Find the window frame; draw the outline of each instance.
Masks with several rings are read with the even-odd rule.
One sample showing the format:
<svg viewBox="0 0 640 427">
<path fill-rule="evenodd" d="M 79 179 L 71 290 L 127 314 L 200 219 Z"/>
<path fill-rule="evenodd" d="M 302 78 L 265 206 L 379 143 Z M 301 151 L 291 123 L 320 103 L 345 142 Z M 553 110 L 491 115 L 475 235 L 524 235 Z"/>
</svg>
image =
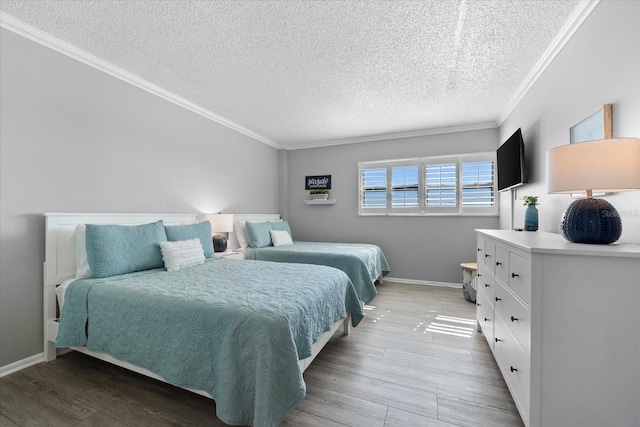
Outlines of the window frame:
<svg viewBox="0 0 640 427">
<path fill-rule="evenodd" d="M 484 152 L 478 153 L 422 157 L 406 159 L 360 162 L 358 164 L 358 216 L 497 216 L 499 216 L 499 194 L 497 185 L 496 152 Z M 427 190 L 426 175 L 427 165 L 442 164 L 455 163 L 456 172 L 455 195 L 455 206 L 426 206 L 426 198 Z M 394 167 L 406 167 L 409 166 L 418 166 L 418 207 L 392 206 L 393 187 L 392 182 L 392 172 Z M 363 205 L 365 186 L 364 188 L 363 172 L 370 169 L 386 169 L 386 206 L 365 207 Z M 488 183 L 478 182 L 474 185 L 464 185 L 462 175 L 463 163 L 492 162 L 492 181 Z M 487 188 L 492 188 L 492 206 L 472 206 L 463 204 L 462 194 L 464 188 Z M 439 188 L 448 188 L 446 185 Z"/>
</svg>

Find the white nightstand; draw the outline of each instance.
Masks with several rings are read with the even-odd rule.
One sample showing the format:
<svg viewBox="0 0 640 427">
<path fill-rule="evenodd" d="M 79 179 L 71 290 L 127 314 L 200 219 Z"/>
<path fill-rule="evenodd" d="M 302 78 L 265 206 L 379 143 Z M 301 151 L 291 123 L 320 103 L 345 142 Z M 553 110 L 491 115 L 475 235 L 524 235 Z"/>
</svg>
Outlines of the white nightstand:
<svg viewBox="0 0 640 427">
<path fill-rule="evenodd" d="M 214 254 L 216 259 L 224 258 L 231 259 L 238 259 L 243 260 L 244 258 L 244 251 L 238 251 L 228 250 L 224 252 L 218 252 Z"/>
</svg>

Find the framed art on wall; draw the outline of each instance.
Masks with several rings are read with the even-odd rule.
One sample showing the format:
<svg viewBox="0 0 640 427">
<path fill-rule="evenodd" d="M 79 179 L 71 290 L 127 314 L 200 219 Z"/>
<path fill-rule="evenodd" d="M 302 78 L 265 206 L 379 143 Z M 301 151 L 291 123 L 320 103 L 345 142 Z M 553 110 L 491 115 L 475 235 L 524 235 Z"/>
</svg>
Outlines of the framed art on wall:
<svg viewBox="0 0 640 427">
<path fill-rule="evenodd" d="M 570 128 L 570 143 L 577 143 L 599 139 L 612 138 L 612 104 L 605 104 L 604 106 L 593 113 Z"/>
<path fill-rule="evenodd" d="M 570 144 L 608 138 L 612 138 L 612 104 L 605 104 L 599 109 L 570 128 Z M 571 194 L 571 198 L 584 198 L 585 194 Z M 595 193 L 593 196 L 601 197 L 606 193 Z"/>
</svg>

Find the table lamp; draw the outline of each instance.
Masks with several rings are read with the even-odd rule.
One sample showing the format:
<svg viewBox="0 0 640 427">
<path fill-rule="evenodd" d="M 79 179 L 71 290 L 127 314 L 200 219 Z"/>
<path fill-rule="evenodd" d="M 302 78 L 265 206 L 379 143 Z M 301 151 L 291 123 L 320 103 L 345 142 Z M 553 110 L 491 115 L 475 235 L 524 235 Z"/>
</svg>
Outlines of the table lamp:
<svg viewBox="0 0 640 427">
<path fill-rule="evenodd" d="M 213 238 L 214 252 L 223 252 L 227 250 L 227 237 L 219 233 L 228 233 L 233 231 L 233 214 L 214 214 L 212 215 L 207 215 L 207 219 L 210 223 L 212 232 L 214 233 L 212 237 Z"/>
<path fill-rule="evenodd" d="M 621 219 L 615 208 L 607 200 L 593 198 L 593 192 L 613 193 L 640 189 L 640 138 L 620 138 L 597 140 L 560 146 L 547 151 L 547 193 L 555 194 L 585 193 L 587 198 L 575 200 L 564 212 L 561 224 L 562 235 L 568 240 L 575 243 L 608 244 L 618 240 L 622 231 Z"/>
</svg>

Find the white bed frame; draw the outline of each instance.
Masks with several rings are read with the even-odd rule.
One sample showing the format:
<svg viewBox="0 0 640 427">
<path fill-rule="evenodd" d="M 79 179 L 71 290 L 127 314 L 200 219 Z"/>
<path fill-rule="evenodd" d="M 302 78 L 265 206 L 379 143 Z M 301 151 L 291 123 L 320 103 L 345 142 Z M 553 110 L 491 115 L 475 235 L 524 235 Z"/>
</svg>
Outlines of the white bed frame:
<svg viewBox="0 0 640 427">
<path fill-rule="evenodd" d="M 44 278 L 44 353 L 46 362 L 54 360 L 59 352 L 63 353 L 69 350 L 55 348 L 54 344 L 58 331 L 57 301 L 55 291 L 56 287 L 68 279 L 74 278 L 76 272 L 74 233 L 76 227 L 81 224 L 104 224 L 137 225 L 163 220 L 165 225 L 179 225 L 195 223 L 204 218 L 198 214 L 124 214 L 116 213 L 112 214 L 104 213 L 45 213 L 45 245 Z M 326 332 L 313 344 L 311 357 L 298 361 L 303 373 L 320 351 L 339 328 L 342 324 L 345 335 L 349 334 L 351 317 L 349 314 L 346 318 L 335 323 L 332 329 Z M 107 354 L 88 350 L 84 347 L 73 347 L 72 349 L 147 376 L 164 381 L 160 376 L 148 370 L 117 359 Z M 245 221 L 264 221 L 281 219 L 279 214 L 240 214 L 234 216 L 234 220 Z M 198 390 L 190 390 L 196 393 L 210 397 L 206 392 Z"/>
</svg>

